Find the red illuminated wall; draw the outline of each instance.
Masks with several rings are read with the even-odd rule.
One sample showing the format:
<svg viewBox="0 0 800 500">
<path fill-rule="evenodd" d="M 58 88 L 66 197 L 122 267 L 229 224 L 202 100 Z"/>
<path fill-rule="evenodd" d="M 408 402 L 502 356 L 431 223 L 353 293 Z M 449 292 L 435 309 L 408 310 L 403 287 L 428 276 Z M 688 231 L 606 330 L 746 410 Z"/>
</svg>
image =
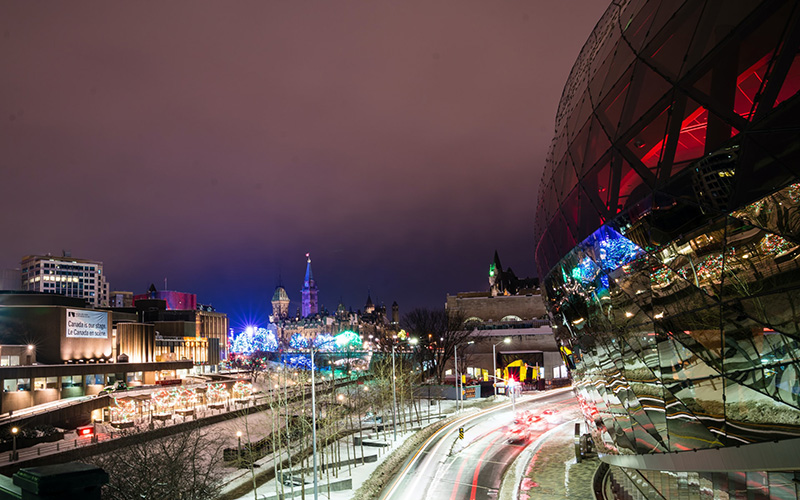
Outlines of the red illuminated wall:
<svg viewBox="0 0 800 500">
<path fill-rule="evenodd" d="M 152 299 L 156 299 L 165 300 L 167 305 L 167 310 L 196 310 L 197 307 L 196 294 L 174 291 L 157 291 L 149 293 L 137 295 L 134 296 L 133 301 L 134 307 L 137 300 Z"/>
</svg>

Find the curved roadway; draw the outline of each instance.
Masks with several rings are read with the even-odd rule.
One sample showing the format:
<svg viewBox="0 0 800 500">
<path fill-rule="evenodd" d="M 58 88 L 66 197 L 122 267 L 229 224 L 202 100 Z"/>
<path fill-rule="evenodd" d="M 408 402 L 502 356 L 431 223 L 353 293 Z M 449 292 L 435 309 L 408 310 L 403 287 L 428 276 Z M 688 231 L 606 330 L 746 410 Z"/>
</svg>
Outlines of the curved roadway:
<svg viewBox="0 0 800 500">
<path fill-rule="evenodd" d="M 479 412 L 464 416 L 443 427 L 422 444 L 406 462 L 400 472 L 385 486 L 380 500 L 461 500 L 496 499 L 504 473 L 526 446 L 558 423 L 559 408 L 566 409 L 576 401 L 570 389 L 525 398 L 516 404 L 516 411 L 528 410 L 536 416 L 546 409 L 555 409 L 557 414 L 530 426 L 528 438 L 519 443 L 511 443 L 508 434 L 514 415 L 509 402 Z M 462 441 L 458 440 L 460 426 L 464 428 L 466 438 Z"/>
</svg>

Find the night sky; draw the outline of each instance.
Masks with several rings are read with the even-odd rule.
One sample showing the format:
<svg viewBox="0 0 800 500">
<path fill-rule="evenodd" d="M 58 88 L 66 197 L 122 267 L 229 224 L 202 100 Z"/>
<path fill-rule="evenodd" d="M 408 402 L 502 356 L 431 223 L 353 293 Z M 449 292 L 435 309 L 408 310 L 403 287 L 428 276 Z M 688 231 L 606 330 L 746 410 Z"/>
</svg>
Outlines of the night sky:
<svg viewBox="0 0 800 500">
<path fill-rule="evenodd" d="M 334 311 L 340 300 L 354 309 L 362 309 L 369 289 L 376 304 L 398 302 L 403 313 L 417 306 L 442 307 L 448 293 L 485 290 L 493 251 L 521 277 L 534 276 L 533 212 L 558 100 L 575 57 L 608 4 L 591 0 L 552 2 L 528 0 L 313 0 L 94 2 L 33 2 L 0 0 L 0 268 L 17 268 L 23 255 L 71 251 L 73 256 L 103 261 L 111 289 L 142 293 L 150 286 L 197 293 L 199 303 L 212 303 L 237 326 L 270 314 L 269 301 L 280 276 L 296 308 L 309 251 L 322 305 Z"/>
</svg>

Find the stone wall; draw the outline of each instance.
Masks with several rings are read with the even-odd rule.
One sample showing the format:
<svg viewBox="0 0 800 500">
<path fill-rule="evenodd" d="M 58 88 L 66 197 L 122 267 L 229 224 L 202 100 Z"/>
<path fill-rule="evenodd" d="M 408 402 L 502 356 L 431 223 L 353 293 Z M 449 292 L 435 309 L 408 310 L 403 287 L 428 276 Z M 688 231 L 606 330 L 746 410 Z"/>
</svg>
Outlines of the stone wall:
<svg viewBox="0 0 800 500">
<path fill-rule="evenodd" d="M 546 312 L 541 295 L 493 296 L 476 297 L 471 294 L 459 294 L 455 296 L 447 296 L 446 307 L 448 311 L 457 311 L 463 314 L 465 318 L 478 318 L 484 322 L 498 322 L 508 316 L 517 316 L 523 320 L 530 320 L 544 317 Z"/>
</svg>

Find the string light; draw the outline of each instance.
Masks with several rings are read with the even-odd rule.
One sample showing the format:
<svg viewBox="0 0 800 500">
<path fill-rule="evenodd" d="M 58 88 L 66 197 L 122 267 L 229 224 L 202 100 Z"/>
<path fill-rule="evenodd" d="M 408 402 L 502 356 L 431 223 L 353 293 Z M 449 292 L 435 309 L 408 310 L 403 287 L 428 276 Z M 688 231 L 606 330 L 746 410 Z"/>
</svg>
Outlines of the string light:
<svg viewBox="0 0 800 500">
<path fill-rule="evenodd" d="M 178 400 L 178 392 L 176 388 L 169 389 L 162 389 L 153 393 L 151 397 L 152 398 L 154 414 L 164 415 L 165 414 L 171 414 Z"/>
<path fill-rule="evenodd" d="M 208 384 L 206 392 L 206 399 L 209 404 L 220 404 L 225 402 L 228 398 L 229 394 L 224 384 L 220 383 L 214 384 Z"/>
<path fill-rule="evenodd" d="M 305 349 L 309 347 L 309 342 L 304 336 L 299 333 L 294 333 L 290 339 L 290 348 L 297 350 L 301 349 Z"/>
<path fill-rule="evenodd" d="M 122 399 L 114 398 L 114 406 L 111 407 L 111 421 L 114 423 L 124 423 L 134 421 L 136 414 L 136 404 L 134 400 L 130 399 Z"/>
<path fill-rule="evenodd" d="M 240 380 L 235 383 L 232 390 L 232 394 L 234 399 L 245 399 L 249 398 L 252 394 L 252 384 L 248 382 L 242 381 Z"/>
</svg>

